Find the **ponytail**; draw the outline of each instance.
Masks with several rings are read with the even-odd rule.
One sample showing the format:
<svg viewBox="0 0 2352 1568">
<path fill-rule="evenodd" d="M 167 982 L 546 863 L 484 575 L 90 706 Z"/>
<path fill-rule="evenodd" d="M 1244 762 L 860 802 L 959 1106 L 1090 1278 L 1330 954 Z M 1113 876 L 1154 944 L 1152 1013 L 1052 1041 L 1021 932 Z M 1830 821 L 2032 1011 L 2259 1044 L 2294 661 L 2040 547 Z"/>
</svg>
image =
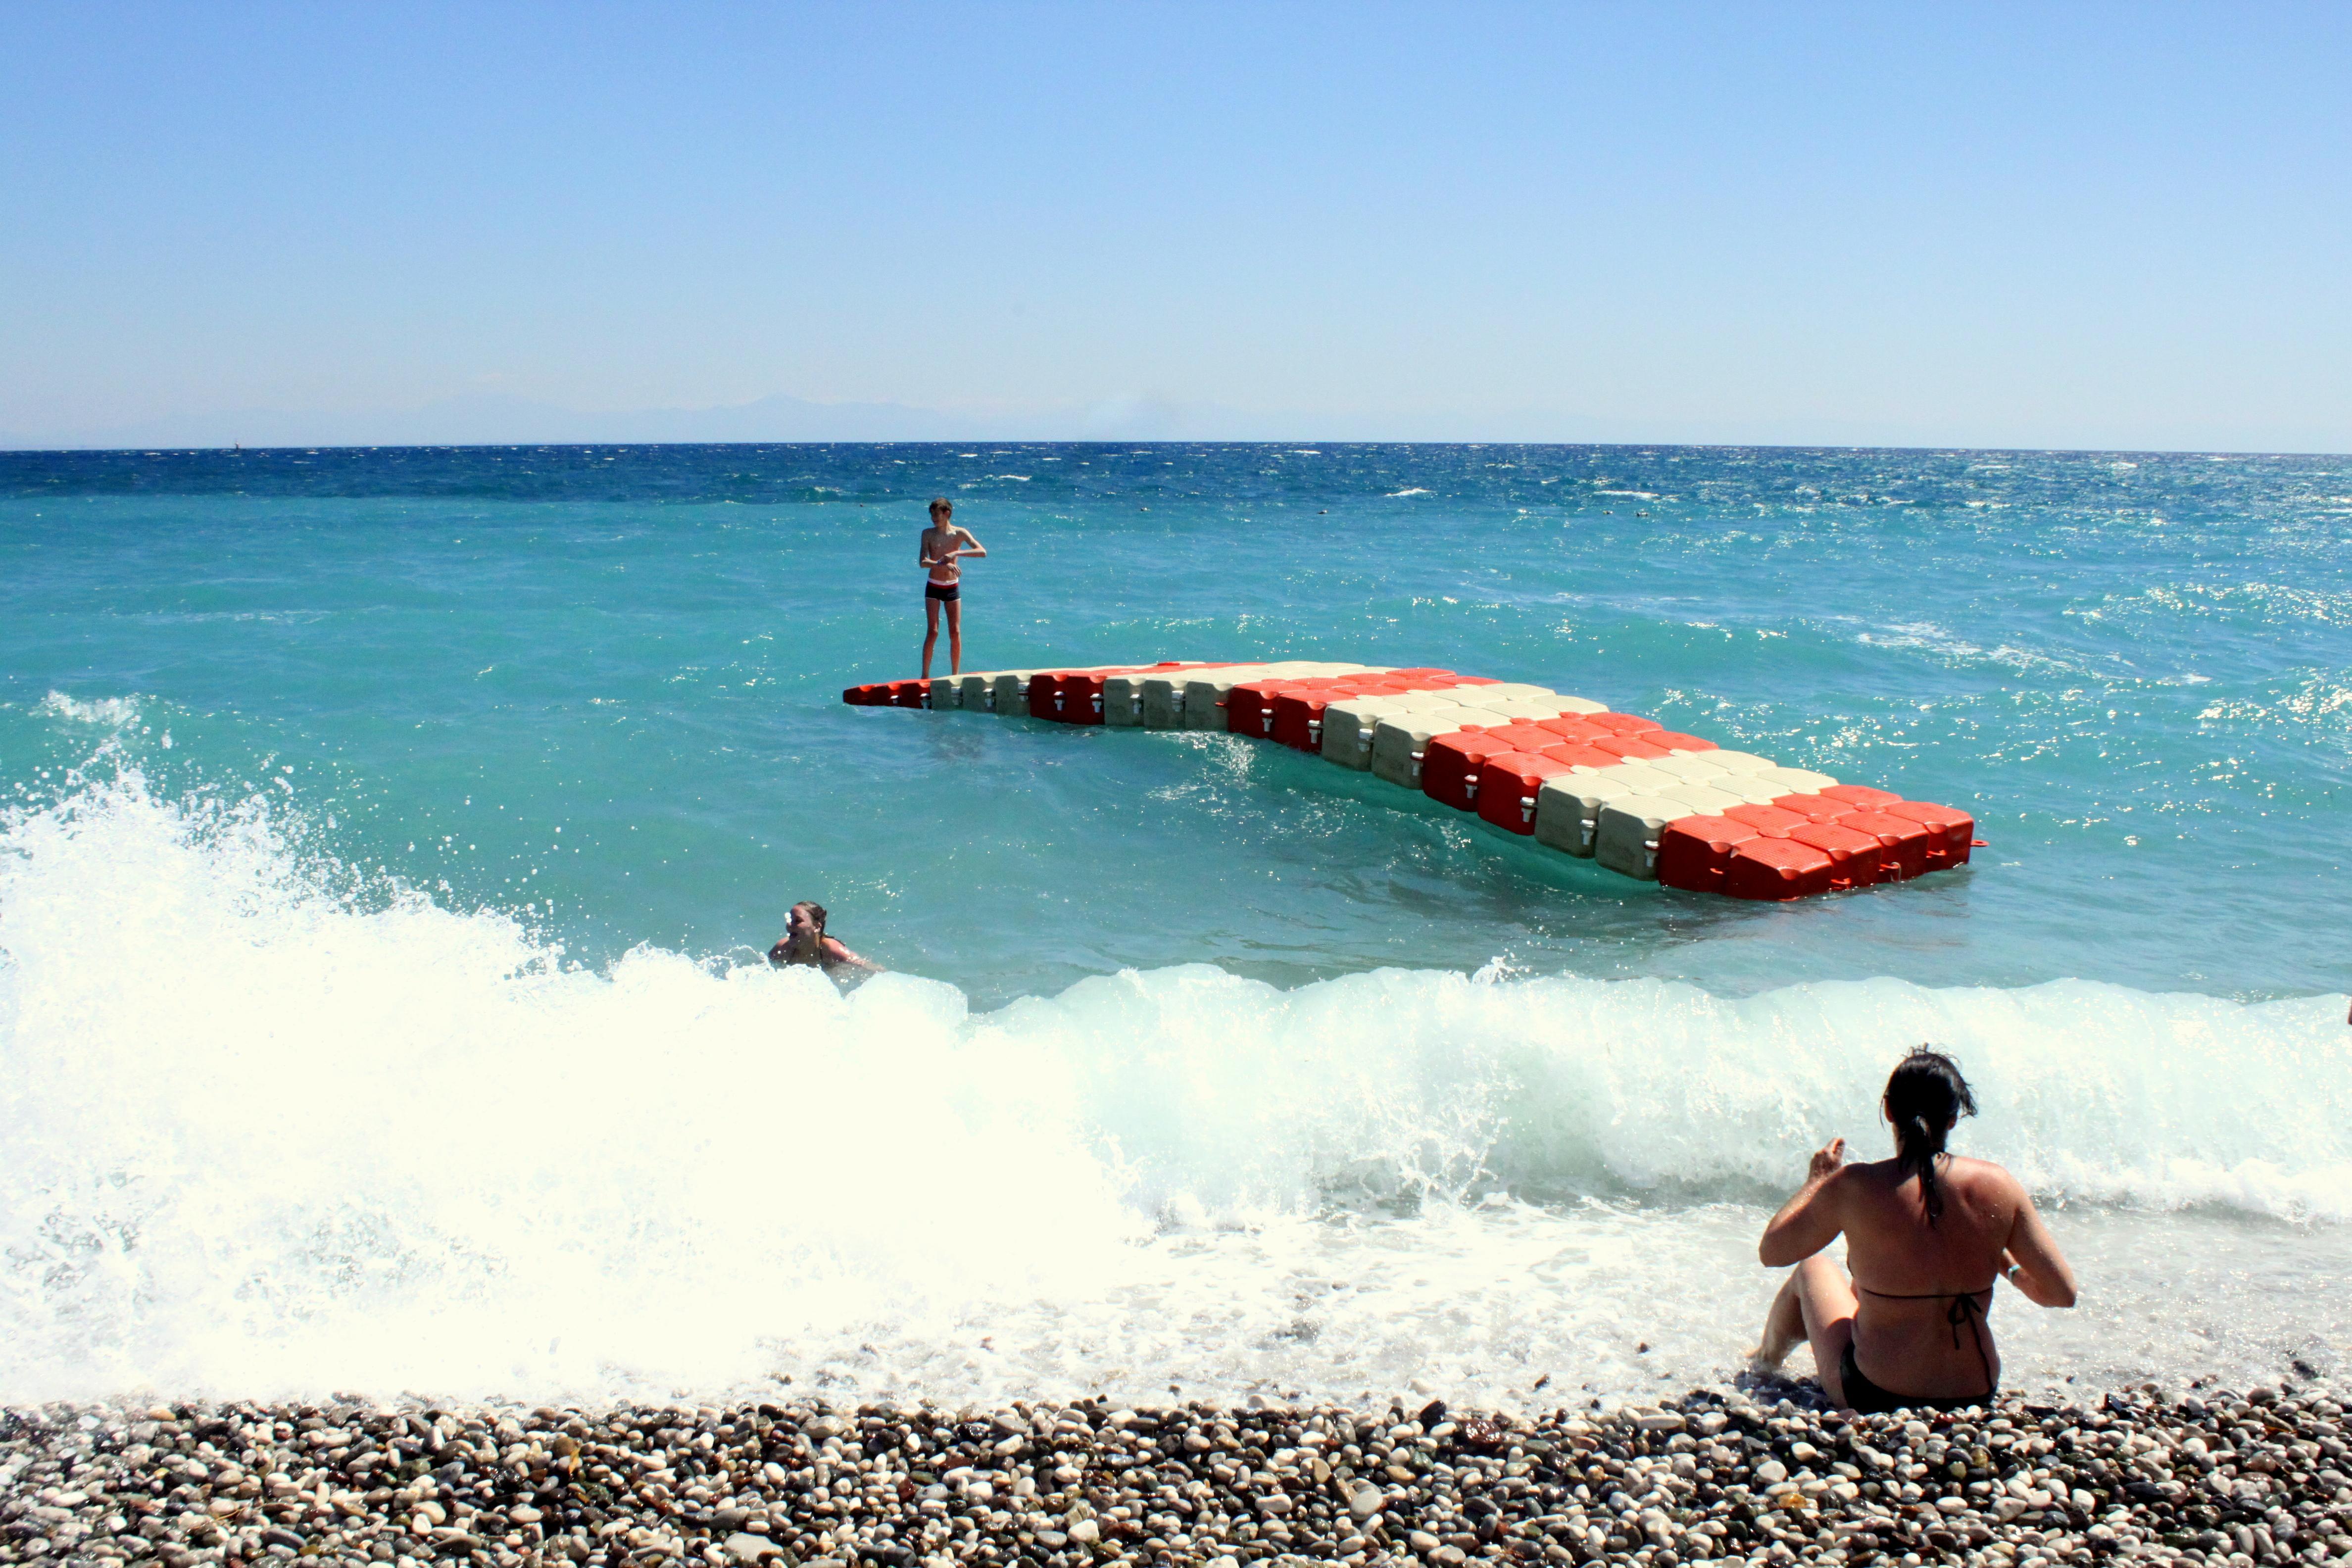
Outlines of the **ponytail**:
<svg viewBox="0 0 2352 1568">
<path fill-rule="evenodd" d="M 1943 1196 L 1936 1179 L 1936 1161 L 1945 1153 L 1948 1131 L 1959 1115 L 1976 1113 L 1974 1098 L 1957 1064 L 1948 1057 L 1924 1045 L 1912 1051 L 1889 1077 L 1883 1103 L 1885 1115 L 1894 1127 L 1899 1171 L 1918 1175 L 1924 1208 L 1932 1227 L 1943 1210 Z"/>
</svg>

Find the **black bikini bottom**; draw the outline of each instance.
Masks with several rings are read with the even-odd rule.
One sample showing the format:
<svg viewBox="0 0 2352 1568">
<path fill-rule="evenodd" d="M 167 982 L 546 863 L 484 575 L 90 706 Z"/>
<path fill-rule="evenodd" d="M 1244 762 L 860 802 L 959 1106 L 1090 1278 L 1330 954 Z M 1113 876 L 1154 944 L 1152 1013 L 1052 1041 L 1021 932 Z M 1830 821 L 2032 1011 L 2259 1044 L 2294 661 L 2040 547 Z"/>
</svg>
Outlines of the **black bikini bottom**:
<svg viewBox="0 0 2352 1568">
<path fill-rule="evenodd" d="M 926 582 L 926 598 L 946 602 L 954 602 L 960 598 L 960 584 L 944 584 Z"/>
<path fill-rule="evenodd" d="M 1879 1414 L 1906 1408 L 1948 1412 L 1990 1404 L 1995 1394 L 1990 1389 L 1985 1394 L 1950 1398 L 1930 1398 L 1896 1394 L 1879 1387 L 1860 1372 L 1851 1341 L 1843 1353 L 1841 1370 L 1846 1405 L 1861 1414 Z"/>
</svg>

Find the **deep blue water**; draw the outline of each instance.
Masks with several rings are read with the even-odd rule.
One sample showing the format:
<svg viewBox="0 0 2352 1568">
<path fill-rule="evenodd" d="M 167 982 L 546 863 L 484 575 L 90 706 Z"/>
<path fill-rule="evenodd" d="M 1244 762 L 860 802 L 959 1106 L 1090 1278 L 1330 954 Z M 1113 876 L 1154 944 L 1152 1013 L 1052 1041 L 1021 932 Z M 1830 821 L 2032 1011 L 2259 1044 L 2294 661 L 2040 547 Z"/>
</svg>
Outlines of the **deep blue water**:
<svg viewBox="0 0 2352 1568">
<path fill-rule="evenodd" d="M 1728 993 L 1839 975 L 2012 985 L 2066 975 L 2248 997 L 2331 992 L 2347 984 L 2340 886 L 2352 842 L 2352 460 L 2301 458 L 1628 447 L 1072 446 L 500 448 L 0 455 L 0 784 L 36 804 L 108 733 L 163 795 L 238 798 L 267 772 L 308 852 L 425 888 L 457 907 L 517 906 L 592 963 L 644 942 L 701 954 L 765 944 L 793 898 L 818 897 L 861 951 L 996 1001 L 1120 968 L 1202 960 L 1286 983 L 1383 964 L 1685 977 Z M 1299 757 L 1175 737 L 841 709 L 841 686 L 914 672 L 920 612 L 912 541 L 931 495 L 950 495 L 992 554 L 970 569 L 968 667 L 1277 656 L 1441 665 L 1584 693 L 1721 741 L 1975 811 L 1990 846 L 1968 872 L 1791 910 L 1755 910 L 1626 884 Z M 119 730 L 66 717 L 50 698 L 135 700 L 139 723 Z"/>
</svg>

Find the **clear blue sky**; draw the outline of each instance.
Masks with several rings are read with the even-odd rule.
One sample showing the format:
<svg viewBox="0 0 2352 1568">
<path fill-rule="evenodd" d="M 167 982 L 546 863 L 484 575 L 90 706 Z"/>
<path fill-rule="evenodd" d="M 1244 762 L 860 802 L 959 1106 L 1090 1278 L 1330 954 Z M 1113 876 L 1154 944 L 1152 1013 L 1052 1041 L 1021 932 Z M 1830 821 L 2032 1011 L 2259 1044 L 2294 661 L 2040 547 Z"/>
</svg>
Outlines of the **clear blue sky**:
<svg viewBox="0 0 2352 1568">
<path fill-rule="evenodd" d="M 11 4 L 0 12 L 0 431 L 33 442 L 287 413 L 360 432 L 445 399 L 494 439 L 501 398 L 601 411 L 696 408 L 771 397 L 915 405 L 981 431 L 1415 438 L 1824 441 L 2352 450 L 2352 6 L 2335 5 L 740 5 Z"/>
</svg>

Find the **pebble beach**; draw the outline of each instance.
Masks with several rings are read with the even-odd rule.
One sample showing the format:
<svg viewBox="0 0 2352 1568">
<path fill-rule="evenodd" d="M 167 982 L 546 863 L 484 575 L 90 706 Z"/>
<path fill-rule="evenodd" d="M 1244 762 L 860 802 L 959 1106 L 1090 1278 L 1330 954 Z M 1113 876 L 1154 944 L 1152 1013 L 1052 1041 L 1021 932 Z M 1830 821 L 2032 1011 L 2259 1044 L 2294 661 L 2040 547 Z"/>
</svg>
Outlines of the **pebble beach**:
<svg viewBox="0 0 2352 1568">
<path fill-rule="evenodd" d="M 2015 1564 L 2139 1560 L 2201 1564 L 2352 1562 L 2352 1461 L 2340 1405 L 2287 1386 L 2179 1398 L 2111 1394 L 2094 1409 L 2014 1398 L 1954 1415 L 1855 1416 L 1717 1389 L 1658 1405 L 1533 1415 L 1388 1407 L 1116 1408 L 1094 1400 L 981 1411 L 782 1404 L 568 1410 L 226 1404 L 124 1408 L 55 1405 L 6 1411 L 0 1443 L 0 1561 L 151 1561 L 173 1568 L 301 1556 L 408 1564 L 857 1564 L 1288 1563 L 1642 1563 L 1659 1568 L 1702 1561 Z"/>
</svg>

